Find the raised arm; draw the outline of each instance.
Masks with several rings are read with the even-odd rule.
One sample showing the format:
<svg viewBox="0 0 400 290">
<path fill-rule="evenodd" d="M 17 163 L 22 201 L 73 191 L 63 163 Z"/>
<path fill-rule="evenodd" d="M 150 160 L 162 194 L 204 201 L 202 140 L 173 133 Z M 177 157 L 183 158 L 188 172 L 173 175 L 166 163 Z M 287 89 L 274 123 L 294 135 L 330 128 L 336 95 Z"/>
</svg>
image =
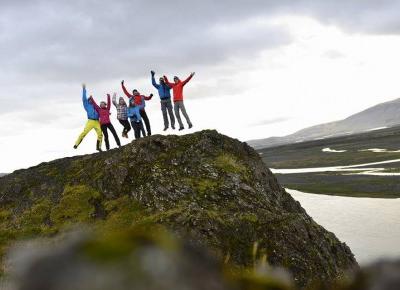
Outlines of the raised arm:
<svg viewBox="0 0 400 290">
<path fill-rule="evenodd" d="M 86 109 L 88 105 L 87 93 L 85 84 L 83 84 L 82 87 L 82 100 L 84 108 Z"/>
<path fill-rule="evenodd" d="M 90 96 L 89 101 L 91 101 L 91 102 L 96 110 L 97 111 L 99 111 L 101 109 L 97 104 L 93 98 L 94 97 Z"/>
<path fill-rule="evenodd" d="M 174 86 L 176 85 L 174 83 L 170 83 L 167 77 L 168 76 L 163 75 L 165 76 L 163 76 L 166 84 L 171 88 Z"/>
<path fill-rule="evenodd" d="M 150 96 L 143 96 L 146 101 L 151 100 L 153 96 L 153 94 L 148 95 Z"/>
<path fill-rule="evenodd" d="M 153 86 L 158 89 L 160 85 L 156 83 L 155 78 L 155 72 L 153 71 L 151 71 L 152 83 Z"/>
<path fill-rule="evenodd" d="M 115 107 L 116 107 L 117 109 L 118 105 L 116 101 L 116 93 L 114 93 L 112 98 L 112 102 Z"/>
<path fill-rule="evenodd" d="M 130 98 L 134 97 L 133 95 L 129 93 L 124 84 L 124 81 L 122 81 L 121 84 L 123 91 L 128 98 Z"/>
<path fill-rule="evenodd" d="M 183 81 L 183 85 L 185 85 L 191 80 L 195 73 L 193 71 L 189 76 L 188 78 Z"/>
<path fill-rule="evenodd" d="M 107 110 L 109 111 L 111 107 L 111 98 L 110 94 L 107 94 Z"/>
</svg>

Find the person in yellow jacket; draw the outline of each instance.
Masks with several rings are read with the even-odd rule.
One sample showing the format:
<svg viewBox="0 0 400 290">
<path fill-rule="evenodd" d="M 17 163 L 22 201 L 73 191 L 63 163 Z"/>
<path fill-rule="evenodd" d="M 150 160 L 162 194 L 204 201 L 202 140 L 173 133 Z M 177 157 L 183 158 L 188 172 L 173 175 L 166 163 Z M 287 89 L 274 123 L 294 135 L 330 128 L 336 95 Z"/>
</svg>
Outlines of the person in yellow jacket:
<svg viewBox="0 0 400 290">
<path fill-rule="evenodd" d="M 97 137 L 96 150 L 101 151 L 101 147 L 102 139 L 103 138 L 100 124 L 99 119 L 99 115 L 97 111 L 95 109 L 92 103 L 88 100 L 86 91 L 86 87 L 84 83 L 82 86 L 83 90 L 82 95 L 82 99 L 84 108 L 87 113 L 88 120 L 84 129 L 76 141 L 75 145 L 73 147 L 74 149 L 78 149 L 77 148 L 87 134 L 93 129 L 96 131 Z"/>
</svg>

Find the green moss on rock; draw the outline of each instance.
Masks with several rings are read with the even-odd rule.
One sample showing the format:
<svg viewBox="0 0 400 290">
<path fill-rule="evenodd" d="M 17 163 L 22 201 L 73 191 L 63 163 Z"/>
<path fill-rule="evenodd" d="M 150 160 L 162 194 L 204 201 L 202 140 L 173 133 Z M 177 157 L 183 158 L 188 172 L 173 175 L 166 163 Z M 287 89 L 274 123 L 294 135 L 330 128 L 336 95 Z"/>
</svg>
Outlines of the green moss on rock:
<svg viewBox="0 0 400 290">
<path fill-rule="evenodd" d="M 61 195 L 62 196 L 60 202 L 55 207 L 52 211 L 50 217 L 51 222 L 57 226 L 74 224 L 79 223 L 86 223 L 91 221 L 94 219 L 96 210 L 95 206 L 95 202 L 100 199 L 101 196 L 99 192 L 85 185 L 69 186 L 68 184 Z"/>
<path fill-rule="evenodd" d="M 162 225 L 177 234 L 210 249 L 222 259 L 229 257 L 229 262 L 239 267 L 248 267 L 254 264 L 253 246 L 257 241 L 259 250 L 256 259 L 266 258 L 271 265 L 288 267 L 299 286 L 304 286 L 318 279 L 333 280 L 357 264 L 350 250 L 333 235 L 317 225 L 278 183 L 274 175 L 267 169 L 257 153 L 244 143 L 219 134 L 215 131 L 203 131 L 183 136 L 153 136 L 135 141 L 123 148 L 95 154 L 57 160 L 5 176 L 0 179 L 0 251 L 4 251 L 8 245 L 14 241 L 33 236 L 50 236 L 70 226 L 83 223 L 94 227 L 104 233 L 118 229 L 128 229 L 139 225 L 144 226 Z"/>
</svg>

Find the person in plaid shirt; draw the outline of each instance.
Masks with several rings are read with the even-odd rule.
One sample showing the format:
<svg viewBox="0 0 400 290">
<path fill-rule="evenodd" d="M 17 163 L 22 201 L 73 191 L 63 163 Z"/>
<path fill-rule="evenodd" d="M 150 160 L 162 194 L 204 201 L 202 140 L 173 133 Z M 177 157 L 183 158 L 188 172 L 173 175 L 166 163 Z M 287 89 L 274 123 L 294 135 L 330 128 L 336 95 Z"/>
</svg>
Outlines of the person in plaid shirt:
<svg viewBox="0 0 400 290">
<path fill-rule="evenodd" d="M 128 133 L 131 129 L 131 126 L 128 120 L 128 108 L 126 103 L 123 97 L 119 97 L 119 101 L 117 104 L 116 97 L 118 96 L 114 92 L 112 101 L 117 110 L 117 118 L 120 123 L 123 127 L 122 137 L 128 138 Z"/>
</svg>

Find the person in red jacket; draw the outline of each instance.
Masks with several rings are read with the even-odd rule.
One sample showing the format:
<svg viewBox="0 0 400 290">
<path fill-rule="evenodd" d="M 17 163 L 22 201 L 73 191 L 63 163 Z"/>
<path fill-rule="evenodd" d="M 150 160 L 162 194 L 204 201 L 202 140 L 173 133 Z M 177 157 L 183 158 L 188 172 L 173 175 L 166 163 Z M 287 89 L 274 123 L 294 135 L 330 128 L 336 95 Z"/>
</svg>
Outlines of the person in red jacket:
<svg viewBox="0 0 400 290">
<path fill-rule="evenodd" d="M 189 127 L 189 129 L 193 127 L 192 123 L 186 111 L 185 106 L 183 100 L 183 88 L 191 79 L 195 74 L 193 71 L 186 80 L 182 81 L 176 76 L 174 78 L 174 83 L 170 83 L 165 75 L 164 77 L 165 83 L 170 87 L 173 89 L 173 95 L 174 109 L 175 115 L 177 119 L 180 126 L 179 130 L 183 130 L 184 128 L 182 121 L 180 117 L 180 111 L 181 111 L 187 122 Z"/>
<path fill-rule="evenodd" d="M 106 146 L 106 149 L 109 150 L 110 148 L 107 129 L 109 129 L 113 135 L 116 142 L 119 147 L 121 147 L 121 144 L 118 136 L 110 120 L 111 97 L 110 95 L 111 94 L 107 94 L 107 102 L 106 104 L 103 100 L 100 104 L 100 106 L 99 107 L 91 95 L 89 99 L 92 104 L 99 115 L 99 119 L 101 127 L 101 129 L 103 133 Z"/>
<path fill-rule="evenodd" d="M 121 84 L 123 91 L 128 98 L 133 98 L 135 106 L 139 106 L 141 116 L 144 121 L 146 127 L 147 135 L 148 136 L 152 135 L 151 134 L 151 128 L 149 119 L 145 110 L 145 101 L 151 100 L 153 96 L 153 93 L 148 96 L 141 95 L 138 91 L 138 90 L 134 89 L 131 94 L 129 93 L 124 84 L 124 79 L 123 81 L 122 79 Z"/>
</svg>

